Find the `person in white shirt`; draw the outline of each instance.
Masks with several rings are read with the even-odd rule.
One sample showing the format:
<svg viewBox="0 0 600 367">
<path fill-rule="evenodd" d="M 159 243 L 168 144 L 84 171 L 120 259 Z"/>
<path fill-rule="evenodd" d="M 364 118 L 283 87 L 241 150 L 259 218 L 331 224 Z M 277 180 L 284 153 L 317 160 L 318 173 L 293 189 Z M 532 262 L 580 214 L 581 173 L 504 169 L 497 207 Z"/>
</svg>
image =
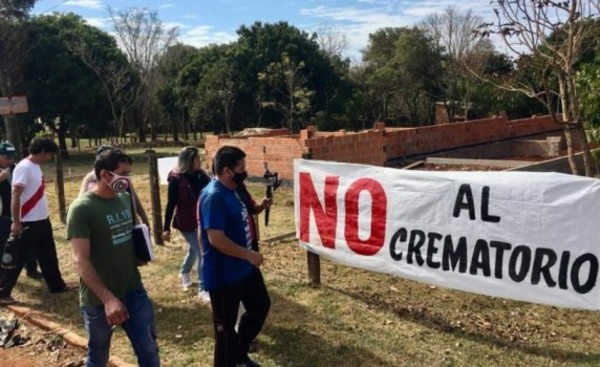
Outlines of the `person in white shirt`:
<svg viewBox="0 0 600 367">
<path fill-rule="evenodd" d="M 0 268 L 0 305 L 17 303 L 10 295 L 25 264 L 33 253 L 38 261 L 43 275 L 51 293 L 58 293 L 68 291 L 76 288 L 66 284 L 61 275 L 56 250 L 51 223 L 50 223 L 44 179 L 40 164 L 51 160 L 58 151 L 57 143 L 47 138 L 36 138 L 31 143 L 28 157 L 20 161 L 13 171 L 11 211 L 12 217 L 11 236 L 19 238 L 20 243 L 18 249 L 16 267 L 11 269 Z"/>
</svg>

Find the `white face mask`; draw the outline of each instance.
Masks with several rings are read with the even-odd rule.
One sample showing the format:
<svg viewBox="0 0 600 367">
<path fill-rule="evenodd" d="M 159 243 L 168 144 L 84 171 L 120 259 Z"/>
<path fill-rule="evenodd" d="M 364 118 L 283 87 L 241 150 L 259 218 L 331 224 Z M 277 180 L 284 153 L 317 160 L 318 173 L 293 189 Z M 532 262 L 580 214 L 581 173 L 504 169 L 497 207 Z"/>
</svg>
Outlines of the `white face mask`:
<svg viewBox="0 0 600 367">
<path fill-rule="evenodd" d="M 113 172 L 109 171 L 110 174 L 113 175 L 113 179 L 108 184 L 111 189 L 115 192 L 124 192 L 131 186 L 130 177 L 118 175 Z"/>
</svg>

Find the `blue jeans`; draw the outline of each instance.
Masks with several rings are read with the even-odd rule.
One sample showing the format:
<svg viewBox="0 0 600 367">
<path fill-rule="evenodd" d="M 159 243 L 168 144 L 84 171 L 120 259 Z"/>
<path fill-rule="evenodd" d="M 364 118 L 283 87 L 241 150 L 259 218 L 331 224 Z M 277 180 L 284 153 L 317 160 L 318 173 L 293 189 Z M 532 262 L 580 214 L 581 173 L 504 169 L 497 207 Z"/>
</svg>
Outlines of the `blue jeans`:
<svg viewBox="0 0 600 367">
<path fill-rule="evenodd" d="M 181 233 L 185 239 L 188 244 L 188 250 L 184 258 L 180 271 L 181 274 L 187 274 L 191 272 L 194 261 L 196 264 L 198 279 L 198 288 L 199 292 L 203 290 L 201 275 L 202 271 L 200 247 L 198 242 L 197 231 L 187 231 L 185 232 L 181 231 Z"/>
<path fill-rule="evenodd" d="M 126 293 L 122 301 L 128 311 L 129 319 L 121 325 L 125 331 L 131 343 L 138 360 L 138 365 L 142 367 L 159 367 L 160 363 L 155 328 L 153 306 L 144 288 L 141 286 L 136 290 Z M 81 310 L 83 315 L 85 326 L 88 336 L 87 367 L 104 367 L 108 364 L 110 345 L 113 329 L 108 323 L 103 306 L 83 306 Z"/>
</svg>

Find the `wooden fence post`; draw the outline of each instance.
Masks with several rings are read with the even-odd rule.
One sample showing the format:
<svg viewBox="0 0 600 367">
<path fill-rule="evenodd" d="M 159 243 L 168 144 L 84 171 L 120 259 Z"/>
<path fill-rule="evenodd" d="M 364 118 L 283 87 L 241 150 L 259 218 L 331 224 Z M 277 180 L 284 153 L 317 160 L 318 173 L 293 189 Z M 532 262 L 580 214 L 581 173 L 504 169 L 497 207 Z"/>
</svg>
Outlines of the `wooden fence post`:
<svg viewBox="0 0 600 367">
<path fill-rule="evenodd" d="M 321 285 L 320 258 L 318 255 L 311 252 L 307 250 L 307 256 L 308 274 L 309 282 L 314 285 Z M 312 153 L 306 153 L 302 155 L 302 159 L 312 159 Z"/>
<path fill-rule="evenodd" d="M 160 200 L 160 193 L 159 178 L 157 156 L 154 150 L 148 150 L 146 151 L 148 158 L 151 195 L 152 217 L 152 224 L 154 236 L 154 243 L 158 245 L 163 245 L 162 232 L 162 217 L 161 212 L 162 212 Z"/>
<path fill-rule="evenodd" d="M 56 175 L 56 179 L 55 184 L 57 199 L 58 199 L 59 215 L 60 219 L 63 224 L 66 223 L 66 204 L 65 197 L 64 178 L 64 174 L 62 162 L 61 152 L 60 151 L 55 155 Z"/>
</svg>

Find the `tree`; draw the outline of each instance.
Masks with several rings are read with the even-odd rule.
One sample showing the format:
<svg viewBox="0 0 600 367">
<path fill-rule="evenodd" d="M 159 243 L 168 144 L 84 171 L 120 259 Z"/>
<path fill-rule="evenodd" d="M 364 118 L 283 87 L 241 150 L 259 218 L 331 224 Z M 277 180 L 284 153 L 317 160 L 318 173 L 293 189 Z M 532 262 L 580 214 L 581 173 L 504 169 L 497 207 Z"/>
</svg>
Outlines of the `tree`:
<svg viewBox="0 0 600 367">
<path fill-rule="evenodd" d="M 367 82 L 371 97 L 377 102 L 378 108 L 377 119 L 407 121 L 413 124 L 424 124 L 433 122 L 434 103 L 439 93 L 437 89 L 436 80 L 440 75 L 441 68 L 439 52 L 420 28 L 388 28 L 382 29 L 368 36 L 370 41 L 363 55 L 366 66 Z"/>
<path fill-rule="evenodd" d="M 336 57 L 342 59 L 342 53 L 348 46 L 348 41 L 346 35 L 337 29 L 330 25 L 321 25 L 317 27 L 315 34 L 315 38 L 321 50 L 330 58 Z"/>
<path fill-rule="evenodd" d="M 156 139 L 156 132 L 154 128 L 156 122 L 154 118 L 157 114 L 157 101 L 158 75 L 157 66 L 162 56 L 176 40 L 178 33 L 178 28 L 166 28 L 159 18 L 157 11 L 140 8 L 132 8 L 120 11 L 116 11 L 109 7 L 109 13 L 113 26 L 114 35 L 127 56 L 129 61 L 138 74 L 139 79 L 138 106 L 138 111 L 140 115 L 140 124 L 137 129 L 140 141 L 145 142 L 146 128 L 150 126 L 152 140 Z"/>
<path fill-rule="evenodd" d="M 102 85 L 109 103 L 113 120 L 114 129 L 113 133 L 117 140 L 125 136 L 124 128 L 127 114 L 137 103 L 139 87 L 137 87 L 138 81 L 125 56 L 117 47 L 115 39 L 100 31 L 92 31 L 87 33 L 88 39 L 82 38 L 69 45 L 71 51 L 81 59 L 96 75 Z"/>
<path fill-rule="evenodd" d="M 464 118 L 468 119 L 472 98 L 477 86 L 478 80 L 467 70 L 471 69 L 481 74 L 486 66 L 487 61 L 494 51 L 493 46 L 489 40 L 481 37 L 474 29 L 483 22 L 482 18 L 474 14 L 470 9 L 463 13 L 450 5 L 443 13 L 430 15 L 419 25 L 434 42 L 444 57 L 442 78 L 440 85 L 443 92 L 443 100 L 450 122 L 454 120 L 460 106 L 464 109 Z"/>
<path fill-rule="evenodd" d="M 314 94 L 314 92 L 306 88 L 310 76 L 303 71 L 306 65 L 302 61 L 298 63 L 294 61 L 285 53 L 281 57 L 281 61 L 276 63 L 271 63 L 266 69 L 258 75 L 259 81 L 264 81 L 286 99 L 282 102 L 275 100 L 263 102 L 263 107 L 271 108 L 280 111 L 287 121 L 288 129 L 292 132 L 296 132 L 298 128 L 302 127 L 301 116 L 309 111 L 311 106 L 311 99 Z"/>
<path fill-rule="evenodd" d="M 27 36 L 27 24 L 25 21 L 36 0 L 0 0 L 0 96 L 11 97 L 17 92 L 22 81 L 22 71 L 23 61 L 28 51 Z M 16 148 L 17 152 L 21 152 L 21 141 L 17 116 L 13 115 L 5 115 L 3 118 L 7 133 L 8 140 L 12 142 Z"/>
<path fill-rule="evenodd" d="M 555 122 L 562 125 L 567 144 L 569 163 L 573 174 L 578 174 L 578 169 L 576 163 L 573 133 L 578 134 L 583 148 L 584 167 L 586 176 L 593 176 L 592 160 L 583 122 L 580 97 L 576 80 L 576 64 L 584 52 L 582 42 L 595 27 L 590 27 L 588 20 L 597 17 L 600 10 L 600 2 L 596 0 L 573 0 L 563 1 L 541 0 L 496 0 L 494 10 L 498 19 L 497 24 L 484 24 L 480 33 L 484 35 L 495 34 L 499 35 L 510 50 L 520 58 L 518 67 L 526 74 L 538 76 L 535 78 L 502 80 L 484 79 L 505 90 L 519 92 L 537 100 L 544 105 Z"/>
<path fill-rule="evenodd" d="M 57 134 L 62 155 L 68 157 L 66 139 L 67 132 L 74 130 L 76 126 L 83 124 L 90 126 L 106 125 L 110 118 L 110 108 L 102 85 L 92 70 L 84 64 L 80 58 L 72 52 L 73 45 L 87 43 L 101 54 L 105 55 L 117 52 L 116 46 L 110 42 L 110 37 L 94 27 L 90 26 L 79 17 L 73 14 L 54 14 L 54 15 L 34 17 L 31 21 L 30 43 L 35 52 L 30 53 L 27 59 L 27 72 L 26 87 L 31 101 L 29 118 L 38 120 Z"/>
<path fill-rule="evenodd" d="M 311 120 L 320 113 L 328 113 L 332 111 L 333 105 L 333 97 L 341 83 L 339 75 L 335 70 L 330 59 L 320 50 L 314 35 L 310 35 L 284 22 L 280 22 L 272 24 L 263 24 L 258 22 L 249 27 L 243 26 L 238 30 L 239 39 L 233 46 L 233 64 L 237 74 L 236 79 L 239 83 L 238 94 L 233 114 L 235 119 L 243 126 L 281 126 L 285 117 L 278 110 L 264 108 L 264 102 L 276 102 L 280 104 L 289 104 L 285 96 L 279 92 L 265 80 L 258 80 L 259 73 L 263 72 L 272 64 L 281 63 L 282 54 L 287 54 L 291 61 L 297 65 L 302 62 L 304 63 L 303 73 L 309 76 L 305 86 L 309 90 L 314 92 L 310 107 L 304 116 L 304 120 Z"/>
<path fill-rule="evenodd" d="M 188 140 L 189 124 L 189 110 L 188 105 L 189 101 L 184 90 L 178 87 L 177 82 L 178 76 L 183 69 L 190 64 L 194 57 L 198 54 L 198 50 L 191 46 L 178 43 L 168 48 L 161 58 L 158 65 L 158 74 L 159 82 L 158 95 L 163 110 L 169 122 L 174 141 L 179 141 L 178 133 L 181 127 L 184 139 Z"/>
</svg>

